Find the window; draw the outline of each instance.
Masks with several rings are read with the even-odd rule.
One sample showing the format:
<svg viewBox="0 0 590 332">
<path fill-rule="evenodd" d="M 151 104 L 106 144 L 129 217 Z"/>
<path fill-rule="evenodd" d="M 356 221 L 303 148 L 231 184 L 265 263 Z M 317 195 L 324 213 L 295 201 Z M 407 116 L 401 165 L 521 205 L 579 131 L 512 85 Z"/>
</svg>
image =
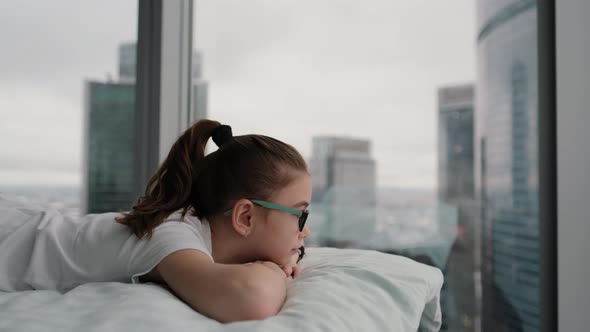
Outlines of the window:
<svg viewBox="0 0 590 332">
<path fill-rule="evenodd" d="M 450 2 L 400 1 L 334 2 L 292 3 L 260 1 L 195 0 L 194 46 L 201 53 L 202 79 L 209 83 L 207 117 L 232 125 L 236 134 L 261 133 L 292 143 L 307 159 L 313 178 L 313 199 L 309 221 L 314 245 L 374 249 L 407 256 L 442 269 L 446 280 L 443 292 L 444 331 L 539 330 L 539 261 L 537 115 L 537 6 L 535 1 L 456 1 Z"/>
<path fill-rule="evenodd" d="M 54 207 L 70 215 L 88 212 L 117 211 L 128 207 L 133 200 L 129 192 L 134 177 L 129 177 L 129 164 L 133 162 L 133 154 L 129 152 L 133 145 L 135 52 L 137 5 L 135 1 L 105 1 L 90 3 L 63 0 L 49 2 L 31 1 L 3 2 L 0 6 L 3 17 L 0 21 L 0 38 L 4 46 L 0 66 L 0 143 L 0 190 L 41 204 Z"/>
</svg>

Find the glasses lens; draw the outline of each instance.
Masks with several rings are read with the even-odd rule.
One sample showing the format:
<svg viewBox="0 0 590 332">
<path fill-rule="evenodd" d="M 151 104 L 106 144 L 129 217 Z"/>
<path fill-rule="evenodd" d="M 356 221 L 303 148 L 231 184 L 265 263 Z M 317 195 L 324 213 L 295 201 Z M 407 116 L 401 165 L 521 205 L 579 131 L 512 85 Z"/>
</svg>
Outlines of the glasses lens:
<svg viewBox="0 0 590 332">
<path fill-rule="evenodd" d="M 303 229 L 305 225 L 309 213 L 306 209 L 306 211 L 303 211 L 303 212 L 299 219 L 299 230 L 300 232 L 304 230 Z"/>
</svg>

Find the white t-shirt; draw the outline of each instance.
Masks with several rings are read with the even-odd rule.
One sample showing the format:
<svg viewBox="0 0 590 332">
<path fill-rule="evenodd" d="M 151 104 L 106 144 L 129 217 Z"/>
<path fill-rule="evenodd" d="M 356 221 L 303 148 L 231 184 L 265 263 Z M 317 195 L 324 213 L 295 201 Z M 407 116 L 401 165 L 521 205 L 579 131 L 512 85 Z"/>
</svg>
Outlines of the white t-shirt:
<svg viewBox="0 0 590 332">
<path fill-rule="evenodd" d="M 46 208 L 33 204 L 16 200 L 12 197 L 0 194 L 0 291 L 15 291 L 35 289 L 50 289 L 65 292 L 83 283 L 115 281 L 122 282 L 138 282 L 138 277 L 151 271 L 163 258 L 176 251 L 183 249 L 195 249 L 204 252 L 212 259 L 211 235 L 209 222 L 188 215 L 182 220 L 179 212 L 173 214 L 154 230 L 153 235 L 149 240 L 139 239 L 124 225 L 119 224 L 114 220 L 120 213 L 93 214 L 74 219 L 63 215 L 54 209 Z"/>
</svg>

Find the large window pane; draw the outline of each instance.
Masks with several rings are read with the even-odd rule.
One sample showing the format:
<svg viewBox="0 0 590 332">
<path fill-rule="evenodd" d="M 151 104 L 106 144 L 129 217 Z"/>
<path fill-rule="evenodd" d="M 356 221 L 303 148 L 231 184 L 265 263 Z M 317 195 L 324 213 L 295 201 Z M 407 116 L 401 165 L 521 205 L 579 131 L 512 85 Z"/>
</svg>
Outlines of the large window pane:
<svg viewBox="0 0 590 332">
<path fill-rule="evenodd" d="M 261 133 L 292 143 L 307 158 L 313 178 L 313 201 L 309 222 L 313 232 L 309 245 L 364 248 L 405 255 L 440 268 L 446 276 L 443 292 L 443 331 L 513 331 L 538 329 L 538 291 L 537 134 L 536 5 L 534 1 L 371 1 L 366 2 L 342 1 L 335 5 L 330 1 L 297 2 L 195 0 L 194 44 L 201 54 L 202 78 L 207 81 L 208 117 L 232 125 L 236 134 Z"/>
<path fill-rule="evenodd" d="M 478 157 L 480 190 L 482 203 L 481 218 L 483 244 L 481 257 L 483 306 L 482 323 L 483 331 L 539 331 L 539 258 L 538 154 L 537 35 L 537 13 L 536 0 L 491 2 L 480 1 L 477 44 L 478 50 L 478 89 L 476 142 L 480 147 Z"/>
<path fill-rule="evenodd" d="M 85 2 L 61 0 L 57 1 L 5 1 L 0 4 L 0 39 L 4 45 L 0 65 L 0 191 L 16 194 L 26 199 L 54 207 L 73 215 L 83 212 L 115 211 L 128 207 L 132 199 L 127 192 L 133 160 L 130 151 L 133 143 L 134 89 L 135 57 L 134 50 L 128 46 L 136 37 L 137 1 L 113 1 Z"/>
</svg>

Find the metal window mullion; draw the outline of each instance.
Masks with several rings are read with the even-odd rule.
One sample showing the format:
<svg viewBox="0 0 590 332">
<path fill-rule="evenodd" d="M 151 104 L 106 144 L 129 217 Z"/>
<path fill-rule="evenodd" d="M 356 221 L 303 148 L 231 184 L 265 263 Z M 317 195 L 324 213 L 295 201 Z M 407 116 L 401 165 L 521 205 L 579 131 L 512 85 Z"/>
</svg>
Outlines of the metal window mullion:
<svg viewBox="0 0 590 332">
<path fill-rule="evenodd" d="M 166 158 L 168 151 L 180 133 L 188 127 L 189 123 L 188 113 L 190 108 L 190 80 L 191 76 L 190 59 L 192 51 L 192 36 L 190 32 L 192 28 L 192 0 L 167 0 L 162 2 L 163 6 L 162 19 L 162 29 L 161 62 L 160 73 L 161 77 L 160 118 L 159 156 L 161 162 Z"/>
<path fill-rule="evenodd" d="M 149 178 L 166 157 L 169 149 L 178 136 L 189 124 L 191 76 L 192 32 L 192 0 L 140 0 L 138 4 L 138 26 L 135 135 L 135 187 L 136 195 L 142 194 Z"/>
<path fill-rule="evenodd" d="M 138 29 L 137 44 L 135 112 L 135 154 L 134 158 L 135 168 L 135 190 L 136 196 L 142 194 L 149 178 L 156 169 L 159 162 L 160 108 L 160 72 L 161 50 L 162 0 L 140 0 L 138 4 Z"/>
</svg>

